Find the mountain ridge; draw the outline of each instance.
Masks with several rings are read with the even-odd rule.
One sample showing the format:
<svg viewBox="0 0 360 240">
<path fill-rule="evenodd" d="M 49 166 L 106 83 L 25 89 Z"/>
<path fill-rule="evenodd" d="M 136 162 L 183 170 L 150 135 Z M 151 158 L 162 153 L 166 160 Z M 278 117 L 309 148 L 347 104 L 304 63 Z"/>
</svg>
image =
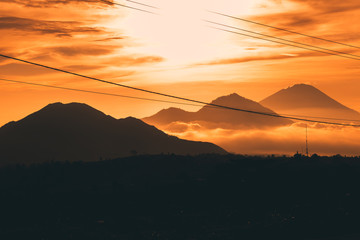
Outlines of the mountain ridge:
<svg viewBox="0 0 360 240">
<path fill-rule="evenodd" d="M 189 123 L 190 122 L 200 122 L 208 127 L 233 128 L 264 128 L 288 125 L 292 123 L 290 120 L 246 112 L 247 110 L 251 111 L 267 113 L 277 115 L 275 112 L 268 108 L 263 107 L 261 104 L 241 96 L 236 93 L 233 93 L 228 95 L 219 97 L 214 100 L 210 104 L 206 105 L 196 112 L 188 112 L 181 109 L 173 109 L 175 108 L 164 109 L 149 117 L 143 118 L 145 122 L 156 125 L 160 125 L 169 124 L 176 121 Z M 225 106 L 232 108 L 244 109 L 246 111 L 238 111 L 229 109 L 219 108 L 211 104 Z"/>
<path fill-rule="evenodd" d="M 129 156 L 136 153 L 143 154 L 152 154 L 171 153 L 183 155 L 186 154 L 194 155 L 204 153 L 217 153 L 226 154 L 225 150 L 211 143 L 187 141 L 166 134 L 155 127 L 147 124 L 141 120 L 131 117 L 120 119 L 116 119 L 97 110 L 85 104 L 75 103 L 64 104 L 60 103 L 53 103 L 35 112 L 16 122 L 11 122 L 0 128 L 0 164 L 7 163 L 19 163 L 53 161 L 95 161 L 101 158 L 105 159 Z"/>
<path fill-rule="evenodd" d="M 282 89 L 275 93 L 260 101 L 261 104 L 274 110 L 278 112 L 289 114 L 311 115 L 319 117 L 337 117 L 342 116 L 346 118 L 355 118 L 360 120 L 360 113 L 342 104 L 315 87 L 311 85 L 305 84 L 296 84 L 292 86 L 285 89 Z"/>
</svg>

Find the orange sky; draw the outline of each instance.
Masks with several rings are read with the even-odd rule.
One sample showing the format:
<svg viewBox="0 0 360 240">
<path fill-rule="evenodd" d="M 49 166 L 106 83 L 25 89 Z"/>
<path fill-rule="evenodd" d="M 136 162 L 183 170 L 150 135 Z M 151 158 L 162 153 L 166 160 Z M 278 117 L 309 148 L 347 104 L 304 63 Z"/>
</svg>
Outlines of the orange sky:
<svg viewBox="0 0 360 240">
<path fill-rule="evenodd" d="M 0 0 L 0 52 L 9 55 L 124 84 L 206 101 L 210 101 L 220 96 L 235 92 L 245 97 L 258 101 L 279 90 L 297 83 L 307 83 L 313 85 L 347 106 L 360 112 L 360 66 L 358 61 L 334 56 L 330 56 L 228 33 L 210 28 L 201 19 L 206 19 L 259 32 L 332 49 L 360 55 L 360 50 L 288 34 L 271 29 L 249 24 L 208 13 L 206 9 L 213 10 L 317 36 L 360 46 L 359 20 L 360 4 L 358 0 L 337 1 L 333 0 L 255 0 L 248 1 L 226 0 L 200 0 L 194 1 L 144 0 L 140 1 L 160 8 L 146 10 L 155 11 L 160 15 L 153 15 L 108 4 L 94 0 Z M 172 105 L 58 90 L 0 82 L 0 126 L 11 120 L 17 120 L 38 109 L 52 102 L 83 102 L 116 117 L 124 117 L 128 116 L 143 117 L 151 115 L 161 109 Z M 50 71 L 0 58 L 0 78 L 34 82 L 83 89 L 146 97 L 154 96 L 136 92 Z M 116 2 L 135 7 L 143 7 L 123 0 Z M 197 108 L 182 106 L 189 111 Z"/>
</svg>

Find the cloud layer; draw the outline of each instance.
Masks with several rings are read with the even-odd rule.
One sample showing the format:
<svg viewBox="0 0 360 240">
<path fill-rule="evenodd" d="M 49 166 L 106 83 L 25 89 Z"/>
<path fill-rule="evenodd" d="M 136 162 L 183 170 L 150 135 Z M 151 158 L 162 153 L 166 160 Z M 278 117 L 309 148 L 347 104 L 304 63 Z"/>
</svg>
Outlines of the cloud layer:
<svg viewBox="0 0 360 240">
<path fill-rule="evenodd" d="M 100 4 L 104 5 L 105 3 L 100 0 L 2 0 L 2 2 L 6 2 L 16 4 L 22 5 L 27 7 L 38 8 L 45 8 L 55 6 L 62 4 L 71 4 L 75 3 L 80 4 L 94 4 L 98 5 Z"/>
<path fill-rule="evenodd" d="M 219 145 L 228 151 L 240 154 L 281 154 L 292 155 L 298 151 L 300 153 L 305 153 L 305 124 L 293 124 L 292 126 L 265 130 L 240 130 L 210 129 L 205 128 L 199 124 L 178 123 L 168 127 L 164 130 L 173 135 L 191 140 L 202 141 L 209 141 Z M 332 127 L 321 125 L 309 125 L 308 132 L 308 138 L 310 154 L 332 155 L 339 154 L 360 156 L 360 129 L 347 127 L 343 128 L 337 127 Z"/>
<path fill-rule="evenodd" d="M 55 34 L 58 36 L 66 36 L 70 37 L 75 33 L 79 34 L 80 33 L 93 34 L 103 32 L 99 28 L 82 26 L 82 23 L 78 22 L 70 21 L 49 21 L 33 19 L 26 18 L 12 17 L 0 17 L 0 30 L 11 30 L 29 32 L 37 32 L 41 34 Z"/>
<path fill-rule="evenodd" d="M 210 101 L 222 95 L 237 92 L 255 100 L 260 100 L 280 89 L 299 83 L 308 83 L 318 86 L 337 99 L 352 108 L 359 110 L 360 100 L 358 96 L 360 69 L 357 61 L 310 52 L 211 29 L 197 31 L 196 16 L 185 5 L 183 9 L 174 8 L 168 0 L 157 0 L 159 4 L 170 8 L 165 19 L 106 3 L 100 0 L 0 0 L 0 53 L 21 58 L 99 78 L 203 101 Z M 358 17 L 360 13 L 358 0 L 337 1 L 313 0 L 283 0 L 225 1 L 215 0 L 202 3 L 218 2 L 216 10 L 264 23 L 359 46 L 360 37 Z M 17 92 L 21 87 L 1 84 L 0 102 L 11 102 L 11 106 L 1 106 L 0 111 L 5 116 L 0 121 L 4 123 L 19 118 L 21 113 L 30 113 L 36 106 L 40 107 L 54 101 L 76 101 L 89 103 L 117 117 L 125 117 L 131 115 L 141 118 L 169 105 L 126 100 L 122 101 L 105 100 L 99 96 L 67 94 L 59 91 L 55 93 L 39 89 L 39 92 L 25 87 L 23 92 Z M 78 87 L 123 94 L 125 90 L 29 66 L 0 58 L 0 77 L 31 82 L 64 84 L 68 87 Z M 207 16 L 212 20 L 254 31 L 360 55 L 360 53 L 346 47 L 315 40 L 231 19 Z M 190 126 L 179 123 L 168 129 L 185 136 L 197 133 L 201 136 L 211 133 L 201 123 Z M 179 1 L 179 6 L 186 2 L 193 6 L 202 1 Z M 251 11 L 243 11 L 251 5 L 260 5 Z M 232 131 L 228 136 L 241 136 Z M 128 95 L 137 95 L 130 91 Z M 205 24 L 201 21 L 200 28 Z M 233 146 L 228 140 L 227 145 Z"/>
</svg>

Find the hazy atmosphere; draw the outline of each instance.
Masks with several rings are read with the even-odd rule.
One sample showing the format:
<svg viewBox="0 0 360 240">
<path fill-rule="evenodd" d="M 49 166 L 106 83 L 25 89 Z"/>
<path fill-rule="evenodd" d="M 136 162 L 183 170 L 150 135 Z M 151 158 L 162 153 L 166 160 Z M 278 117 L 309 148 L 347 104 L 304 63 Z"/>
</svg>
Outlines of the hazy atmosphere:
<svg viewBox="0 0 360 240">
<path fill-rule="evenodd" d="M 354 0 L 27 0 L 0 0 L 0 239 L 87 240 L 360 240 L 360 235 L 360 25 L 360 0 Z"/>
<path fill-rule="evenodd" d="M 311 1 L 285 0 L 227 1 L 181 1 L 145 0 L 140 3 L 129 1 L 116 2 L 87 0 L 37 1 L 18 0 L 14 1 L 2 0 L 0 12 L 0 50 L 4 54 L 118 83 L 207 102 L 234 93 L 260 103 L 278 114 L 285 114 L 358 120 L 338 112 L 326 113 L 321 109 L 288 109 L 268 107 L 260 101 L 281 90 L 301 83 L 313 86 L 343 105 L 355 111 L 360 111 L 359 83 L 360 69 L 357 60 L 322 53 L 323 49 L 330 49 L 337 54 L 355 58 L 359 53 L 359 25 L 360 3 L 354 0 L 344 2 L 315 0 Z M 13 83 L 1 81 L 0 125 L 18 120 L 50 103 L 59 102 L 67 103 L 76 102 L 85 103 L 116 118 L 134 117 L 139 118 L 148 117 L 166 108 L 177 107 L 194 113 L 202 107 L 131 99 Z M 179 119 L 169 126 L 155 125 L 168 133 L 187 139 L 215 142 L 230 152 L 249 154 L 291 154 L 297 151 L 304 152 L 305 130 L 297 124 L 256 130 L 252 129 L 229 129 L 221 124 L 208 129 L 201 123 L 186 125 Z M 166 98 L 93 81 L 7 59 L 0 58 L 0 78 L 4 79 L 37 83 L 107 93 L 162 100 L 170 100 Z M 358 129 L 346 128 L 320 127 L 309 124 L 309 142 L 313 153 L 330 154 L 338 153 L 356 155 L 359 147 Z M 268 24 L 317 37 L 313 38 L 259 25 L 252 22 Z M 277 38 L 281 38 L 302 43 L 301 48 L 281 44 Z M 234 32 L 270 39 L 274 42 L 232 33 Z M 305 49 L 315 45 L 318 52 Z M 236 16 L 253 22 L 235 19 Z M 308 97 L 303 95 L 299 102 Z"/>
</svg>

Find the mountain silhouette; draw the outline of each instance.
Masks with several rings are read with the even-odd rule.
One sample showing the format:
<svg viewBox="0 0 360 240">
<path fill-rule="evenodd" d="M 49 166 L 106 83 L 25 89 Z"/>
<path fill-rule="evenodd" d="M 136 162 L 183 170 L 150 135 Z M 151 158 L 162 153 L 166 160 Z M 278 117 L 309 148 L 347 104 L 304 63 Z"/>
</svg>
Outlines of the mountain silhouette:
<svg viewBox="0 0 360 240">
<path fill-rule="evenodd" d="M 164 125 L 176 122 L 183 122 L 187 123 L 194 122 L 210 128 L 223 128 L 227 129 L 246 128 L 266 128 L 287 125 L 291 124 L 292 122 L 286 119 L 267 116 L 245 112 L 226 109 L 213 107 L 211 105 L 207 105 L 196 112 L 188 112 L 181 109 L 175 108 L 164 109 L 152 116 L 142 119 L 147 123 L 156 125 Z M 259 112 L 268 113 L 278 115 L 268 108 L 263 107 L 262 105 L 258 103 L 240 96 L 235 93 L 229 95 L 220 97 L 211 102 L 213 104 L 242 109 Z"/>
<path fill-rule="evenodd" d="M 150 117 L 143 118 L 142 120 L 146 121 L 145 122 L 163 125 L 178 121 L 181 122 L 188 122 L 192 121 L 194 117 L 194 113 L 183 110 L 179 108 L 176 108 L 172 107 L 170 108 L 161 110 L 161 111 Z"/>
<path fill-rule="evenodd" d="M 53 103 L 17 122 L 11 122 L 0 128 L 0 164 L 19 163 L 29 163 L 49 161 L 95 161 L 101 159 L 106 159 L 133 155 L 136 154 L 152 154 L 171 153 L 184 155 L 189 154 L 216 153 L 227 153 L 223 149 L 211 143 L 187 141 L 168 135 L 154 127 L 149 125 L 138 119 L 130 117 L 123 119 L 116 119 L 101 112 L 85 104 L 75 103 L 66 104 L 58 103 Z"/>
<path fill-rule="evenodd" d="M 360 120 L 360 114 L 354 110 L 347 107 L 333 99 L 318 89 L 310 85 L 304 84 L 297 84 L 293 86 L 286 89 L 283 89 L 268 97 L 261 101 L 260 102 L 261 104 L 274 110 L 280 113 L 289 114 L 293 114 L 309 116 L 321 117 L 344 118 L 352 119 L 356 120 Z"/>
</svg>

